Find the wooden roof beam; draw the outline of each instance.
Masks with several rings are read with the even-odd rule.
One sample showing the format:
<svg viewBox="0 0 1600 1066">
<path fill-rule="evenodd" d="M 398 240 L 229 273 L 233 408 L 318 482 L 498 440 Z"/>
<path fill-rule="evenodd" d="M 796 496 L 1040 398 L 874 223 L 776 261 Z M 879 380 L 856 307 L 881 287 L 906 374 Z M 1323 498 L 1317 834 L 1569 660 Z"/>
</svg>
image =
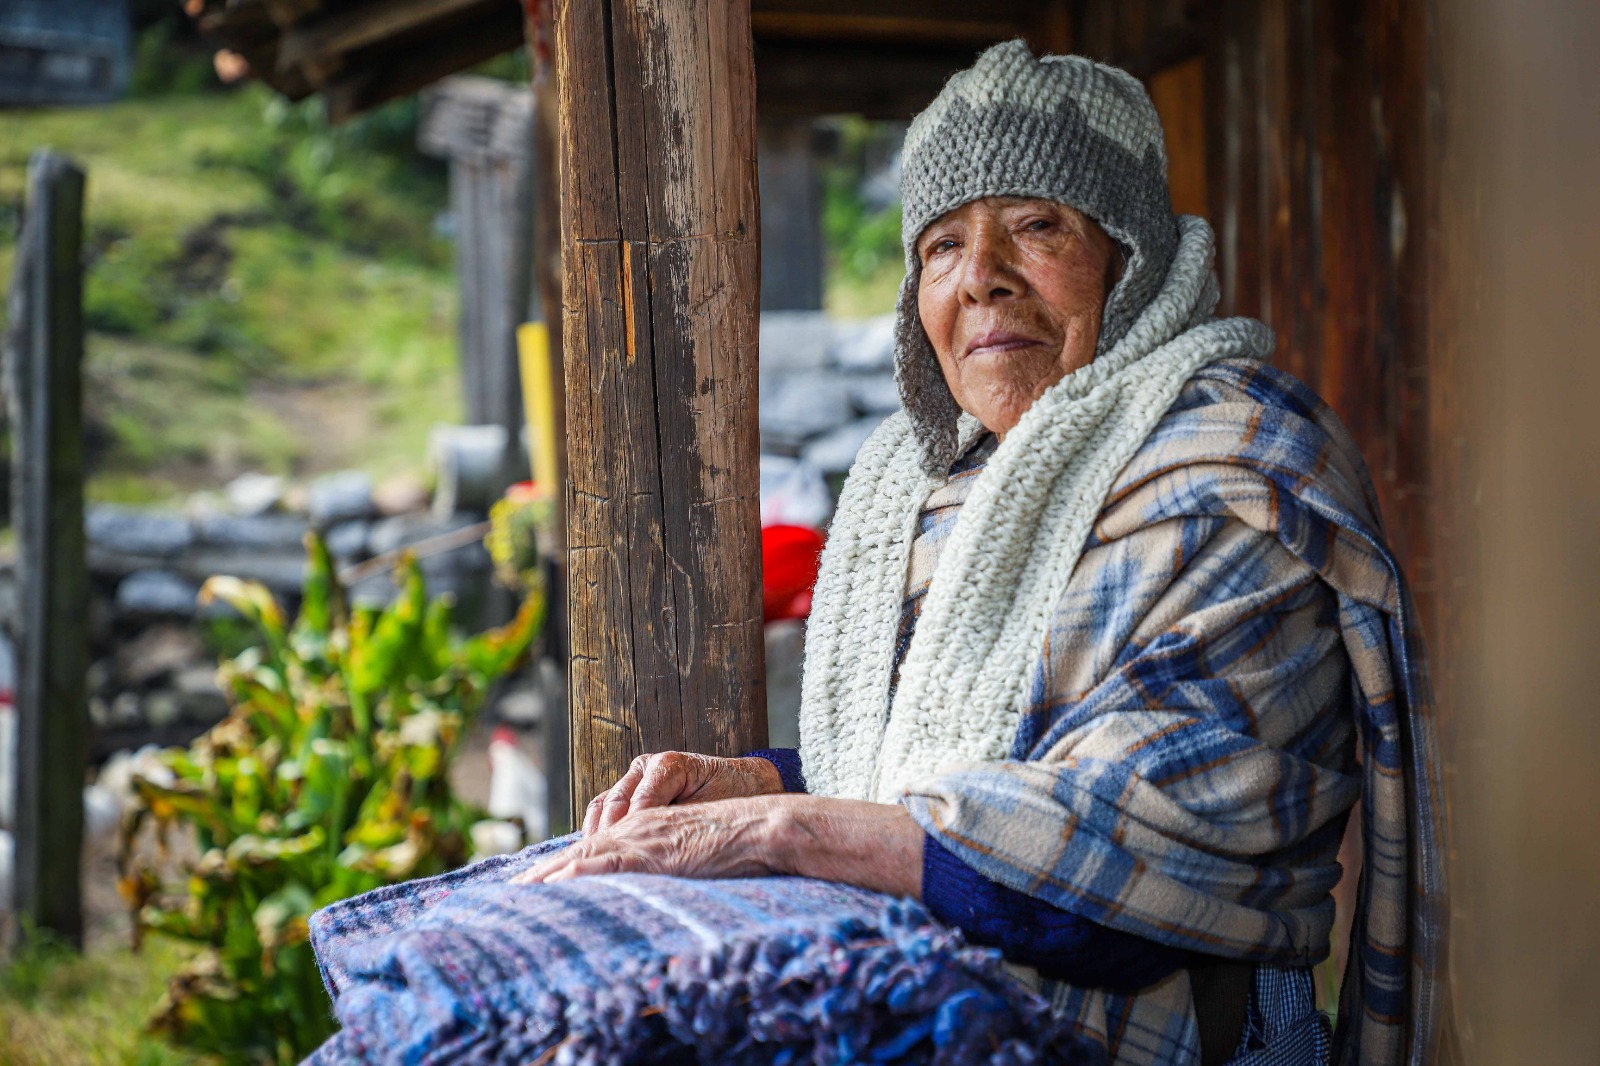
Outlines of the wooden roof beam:
<svg viewBox="0 0 1600 1066">
<path fill-rule="evenodd" d="M 755 48 L 758 89 L 758 107 L 763 115 L 800 117 L 852 113 L 875 119 L 909 120 L 930 103 L 951 74 L 971 64 L 977 52 L 988 41 L 941 47 L 890 48 L 879 45 L 859 45 L 785 41 L 758 41 Z"/>
<path fill-rule="evenodd" d="M 988 18 L 981 14 L 972 14 L 968 18 L 918 17 L 893 16 L 858 11 L 852 14 L 821 14 L 809 12 L 773 12 L 752 16 L 753 29 L 759 40 L 861 41 L 878 41 L 899 46 L 913 43 L 964 44 L 994 40 L 1020 35 L 1027 29 L 1024 24 Z"/>
<path fill-rule="evenodd" d="M 394 98 L 412 93 L 438 80 L 520 46 L 523 39 L 523 14 L 519 4 L 502 0 L 475 0 L 476 6 L 447 21 L 450 25 L 435 32 L 431 23 L 426 48 L 416 47 L 415 35 L 407 35 L 347 57 L 347 67 L 322 90 L 329 122 L 339 123 Z"/>
<path fill-rule="evenodd" d="M 1082 54 L 1123 68 L 1141 78 L 1146 78 L 1173 64 L 1202 52 L 1206 33 L 1201 18 L 1201 6 L 1189 0 L 1143 0 L 1131 3 L 1110 3 L 1103 0 L 1077 0 L 1074 49 Z"/>
<path fill-rule="evenodd" d="M 271 20 L 281 29 L 287 29 L 324 7 L 324 0 L 263 0 Z"/>
<path fill-rule="evenodd" d="M 278 55 L 278 70 L 284 71 L 297 67 L 305 69 L 312 83 L 322 83 L 343 64 L 346 54 L 381 43 L 442 20 L 453 18 L 475 7 L 487 7 L 483 0 L 371 0 L 358 6 L 341 8 L 321 18 L 297 22 L 284 31 Z M 498 6 L 514 9 L 508 0 L 499 0 Z"/>
<path fill-rule="evenodd" d="M 757 44 L 787 41 L 859 45 L 878 43 L 900 48 L 921 45 L 975 49 L 1018 36 L 1026 38 L 1036 50 L 1067 51 L 1072 0 L 993 0 L 977 5 L 968 0 L 752 0 L 752 27 Z"/>
</svg>

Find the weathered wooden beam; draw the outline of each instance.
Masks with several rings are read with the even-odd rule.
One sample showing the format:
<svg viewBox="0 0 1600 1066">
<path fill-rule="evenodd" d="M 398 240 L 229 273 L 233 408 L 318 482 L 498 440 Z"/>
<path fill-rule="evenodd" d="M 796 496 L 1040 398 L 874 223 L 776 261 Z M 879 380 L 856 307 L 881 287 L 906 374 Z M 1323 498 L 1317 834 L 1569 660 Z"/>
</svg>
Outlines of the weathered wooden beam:
<svg viewBox="0 0 1600 1066">
<path fill-rule="evenodd" d="M 904 43 L 925 33 L 946 41 L 956 34 L 982 39 L 997 34 L 1021 35 L 1034 21 L 1045 4 L 1038 0 L 988 0 L 980 5 L 967 0 L 751 0 L 752 29 L 759 39 L 773 32 L 790 32 L 810 37 L 821 31 L 831 37 L 864 39 L 878 37 Z"/>
<path fill-rule="evenodd" d="M 890 15 L 857 4 L 850 12 L 769 11 L 753 16 L 754 29 L 762 40 L 786 39 L 823 41 L 882 42 L 903 46 L 910 44 L 969 45 L 1022 34 L 1030 24 L 1028 20 L 997 18 L 984 11 L 967 8 L 959 17 L 941 16 L 934 13 Z"/>
<path fill-rule="evenodd" d="M 338 76 L 328 83 L 323 93 L 328 119 L 336 124 L 389 100 L 411 93 L 436 81 L 521 45 L 524 23 L 519 6 L 504 0 L 485 0 L 426 32 L 420 39 L 404 35 L 349 55 Z"/>
<path fill-rule="evenodd" d="M 1202 18 L 1203 7 L 1188 0 L 1076 0 L 1077 8 L 1073 20 L 1073 49 L 1084 55 L 1122 67 L 1143 79 L 1168 66 L 1200 53 L 1205 43 Z"/>
<path fill-rule="evenodd" d="M 756 52 L 759 76 L 760 108 L 764 116 L 812 117 L 829 114 L 858 113 L 870 118 L 908 120 L 931 102 L 950 75 L 972 64 L 979 47 L 895 47 L 866 44 L 825 44 L 781 40 L 757 43 Z"/>
<path fill-rule="evenodd" d="M 27 213 L 11 297 L 11 320 L 6 349 L 7 391 L 14 437 L 13 494 L 21 584 L 19 616 L 16 621 L 18 742 L 16 783 L 15 914 L 41 929 L 82 944 L 81 885 L 82 796 L 89 727 L 86 686 L 88 585 L 83 500 L 82 356 L 82 210 L 85 181 L 83 170 L 54 153 L 40 152 L 29 163 Z"/>
<path fill-rule="evenodd" d="M 308 64 L 325 65 L 335 63 L 346 54 L 454 15 L 480 4 L 483 0 L 370 0 L 358 6 L 340 8 L 322 17 L 298 22 L 284 31 L 278 53 L 278 65 L 284 69 Z"/>
<path fill-rule="evenodd" d="M 518 440 L 523 421 L 516 332 L 530 312 L 533 225 L 531 175 L 533 130 L 533 97 L 528 89 L 482 78 L 454 78 L 426 95 L 418 135 L 419 148 L 449 160 L 450 197 L 456 225 L 455 248 L 461 295 L 459 322 L 463 391 L 468 422 L 504 427 L 508 452 L 499 474 L 521 467 Z M 502 489 L 511 479 L 497 476 Z"/>
<path fill-rule="evenodd" d="M 752 0 L 752 29 L 758 45 L 787 41 L 832 44 L 880 44 L 899 49 L 927 45 L 965 49 L 972 53 L 989 44 L 1021 36 L 1037 51 L 1066 51 L 1071 0 L 992 0 L 978 5 L 966 0 L 794 0 Z"/>
<path fill-rule="evenodd" d="M 747 0 L 564 0 L 555 5 L 555 46 L 561 113 L 564 344 L 569 428 L 568 538 L 574 800 L 580 805 L 614 781 L 640 752 L 676 748 L 730 756 L 760 745 L 765 738 L 764 673 L 759 578 L 758 454 L 756 353 L 759 266 L 754 77 Z"/>
<path fill-rule="evenodd" d="M 1207 115 L 1205 94 L 1206 66 L 1204 57 L 1198 55 L 1159 71 L 1148 79 L 1147 86 L 1163 125 L 1168 161 L 1168 179 L 1174 211 L 1206 217 L 1210 209 L 1207 187 L 1208 154 L 1206 140 Z"/>
</svg>

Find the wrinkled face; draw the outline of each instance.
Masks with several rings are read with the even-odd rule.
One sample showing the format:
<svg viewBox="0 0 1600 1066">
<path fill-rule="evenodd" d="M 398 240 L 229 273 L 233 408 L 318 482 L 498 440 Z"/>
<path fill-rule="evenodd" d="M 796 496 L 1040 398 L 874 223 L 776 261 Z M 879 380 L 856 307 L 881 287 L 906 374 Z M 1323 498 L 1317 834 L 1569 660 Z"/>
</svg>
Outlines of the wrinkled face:
<svg viewBox="0 0 1600 1066">
<path fill-rule="evenodd" d="M 1122 266 L 1116 243 L 1098 224 L 1070 206 L 1043 199 L 996 197 L 971 202 L 936 219 L 921 235 L 915 248 L 922 267 L 918 296 L 919 315 L 957 404 L 1002 438 L 1047 388 L 1094 359 L 1104 304 Z"/>
</svg>

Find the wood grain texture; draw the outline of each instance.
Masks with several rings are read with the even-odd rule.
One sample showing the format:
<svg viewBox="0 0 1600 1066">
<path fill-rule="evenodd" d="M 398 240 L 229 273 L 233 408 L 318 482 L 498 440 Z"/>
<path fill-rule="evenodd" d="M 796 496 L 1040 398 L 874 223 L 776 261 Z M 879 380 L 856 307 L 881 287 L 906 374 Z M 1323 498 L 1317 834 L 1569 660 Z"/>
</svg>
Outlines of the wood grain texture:
<svg viewBox="0 0 1600 1066">
<path fill-rule="evenodd" d="M 1260 316 L 1278 333 L 1277 363 L 1313 386 L 1334 407 L 1361 445 L 1378 487 L 1388 531 L 1428 619 L 1434 580 L 1432 532 L 1426 504 L 1430 473 L 1427 244 L 1413 237 L 1415 224 L 1427 227 L 1435 178 L 1430 172 L 1425 11 L 1416 5 L 1377 0 L 1352 5 L 1323 0 L 1227 0 L 1209 9 L 1207 32 L 1208 181 L 1226 312 Z"/>
<path fill-rule="evenodd" d="M 83 935 L 80 888 L 82 800 L 89 731 L 85 674 L 88 664 L 88 575 L 84 526 L 82 251 L 84 174 L 73 162 L 43 151 L 30 161 L 26 220 L 11 300 L 12 319 L 6 344 L 7 394 L 13 433 L 13 490 L 20 583 L 19 610 L 13 634 L 17 649 L 16 705 L 18 716 L 15 825 L 15 914 L 78 945 Z"/>
<path fill-rule="evenodd" d="M 1162 124 L 1168 159 L 1168 178 L 1173 208 L 1177 214 L 1208 215 L 1206 128 L 1205 67 L 1204 58 L 1198 55 L 1157 72 L 1148 81 L 1148 88 Z"/>
<path fill-rule="evenodd" d="M 1187 0 L 1125 0 L 1113 3 L 1102 0 L 1075 0 L 1071 17 L 1073 50 L 1094 59 L 1121 67 L 1143 78 L 1199 53 L 1203 46 L 1201 7 Z"/>
<path fill-rule="evenodd" d="M 764 669 L 760 610 L 756 337 L 759 278 L 753 70 L 748 0 L 569 0 L 554 6 L 554 34 L 561 117 L 563 319 L 569 436 L 568 537 L 574 810 L 619 777 L 636 754 L 675 748 L 730 756 L 761 745 L 765 737 Z"/>
</svg>

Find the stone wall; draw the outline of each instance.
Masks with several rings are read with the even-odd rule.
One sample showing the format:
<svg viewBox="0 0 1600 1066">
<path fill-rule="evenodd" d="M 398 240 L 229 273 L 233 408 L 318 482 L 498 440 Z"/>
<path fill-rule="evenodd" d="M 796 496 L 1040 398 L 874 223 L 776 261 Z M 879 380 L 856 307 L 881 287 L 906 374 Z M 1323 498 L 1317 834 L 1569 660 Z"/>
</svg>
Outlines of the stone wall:
<svg viewBox="0 0 1600 1066">
<path fill-rule="evenodd" d="M 98 762 L 113 751 L 149 743 L 183 743 L 226 713 L 226 703 L 214 677 L 220 652 L 227 650 L 230 609 L 217 604 L 201 609 L 196 596 L 211 575 L 230 575 L 263 583 L 291 613 L 297 606 L 307 567 L 304 538 L 312 528 L 322 533 L 337 564 L 345 570 L 404 548 L 418 547 L 430 594 L 455 596 L 462 624 L 473 628 L 489 623 L 491 562 L 478 537 L 440 554 L 426 554 L 428 542 L 483 522 L 482 514 L 465 512 L 441 516 L 415 507 L 428 501 L 414 493 L 387 497 L 362 474 L 346 472 L 319 479 L 299 494 L 255 474 L 234 483 L 222 497 L 196 497 L 187 508 L 157 510 L 107 505 L 90 505 L 86 517 L 91 584 L 89 689 L 93 755 Z M 350 586 L 351 601 L 381 606 L 396 594 L 384 566 Z M 16 580 L 12 564 L 0 564 L 0 618 L 15 617 Z M 10 686 L 0 675 L 0 690 Z"/>
</svg>

